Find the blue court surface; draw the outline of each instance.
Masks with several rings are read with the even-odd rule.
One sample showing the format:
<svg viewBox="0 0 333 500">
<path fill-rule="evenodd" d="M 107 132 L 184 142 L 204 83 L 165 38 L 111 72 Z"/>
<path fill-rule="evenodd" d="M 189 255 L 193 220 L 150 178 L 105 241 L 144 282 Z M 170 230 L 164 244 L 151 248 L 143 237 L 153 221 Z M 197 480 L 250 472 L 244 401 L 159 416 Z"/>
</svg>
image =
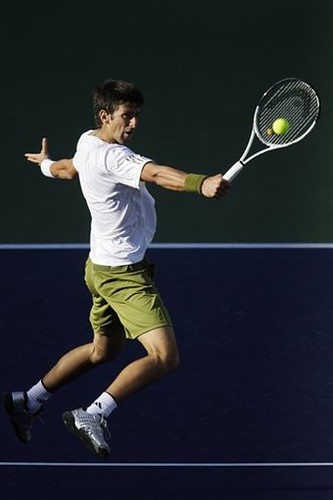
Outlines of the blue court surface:
<svg viewBox="0 0 333 500">
<path fill-rule="evenodd" d="M 36 500 L 82 499 L 167 500 L 218 500 L 231 499 L 324 500 L 333 498 L 333 249 L 331 245 L 259 245 L 173 246 L 153 245 L 147 254 L 157 265 L 156 281 L 173 318 L 181 355 L 181 364 L 178 370 L 145 390 L 118 408 L 109 421 L 112 438 L 112 454 L 108 460 L 100 460 L 85 449 L 79 441 L 62 426 L 61 414 L 64 410 L 86 405 L 102 392 L 122 366 L 142 352 L 135 343 L 130 343 L 116 362 L 98 368 L 59 391 L 50 399 L 43 413 L 43 422 L 37 421 L 33 430 L 33 440 L 27 445 L 22 445 L 14 436 L 3 408 L 0 409 L 1 427 L 0 491 L 2 500 L 17 500 L 27 496 Z M 88 319 L 90 299 L 83 280 L 83 268 L 88 252 L 87 248 L 33 248 L 3 246 L 0 252 L 2 263 L 1 327 L 2 339 L 0 374 L 2 391 L 26 389 L 36 382 L 65 351 L 90 340 L 91 332 Z"/>
</svg>

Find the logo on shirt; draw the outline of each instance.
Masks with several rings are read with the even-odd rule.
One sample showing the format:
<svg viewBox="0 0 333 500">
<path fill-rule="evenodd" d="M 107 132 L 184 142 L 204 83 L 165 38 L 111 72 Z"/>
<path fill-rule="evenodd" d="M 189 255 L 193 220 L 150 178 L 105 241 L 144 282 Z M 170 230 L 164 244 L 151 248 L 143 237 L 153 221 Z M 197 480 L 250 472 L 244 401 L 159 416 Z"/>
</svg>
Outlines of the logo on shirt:
<svg viewBox="0 0 333 500">
<path fill-rule="evenodd" d="M 144 160 L 145 162 L 146 158 L 140 155 L 136 154 L 128 156 L 123 160 L 130 163 L 141 164 Z"/>
</svg>

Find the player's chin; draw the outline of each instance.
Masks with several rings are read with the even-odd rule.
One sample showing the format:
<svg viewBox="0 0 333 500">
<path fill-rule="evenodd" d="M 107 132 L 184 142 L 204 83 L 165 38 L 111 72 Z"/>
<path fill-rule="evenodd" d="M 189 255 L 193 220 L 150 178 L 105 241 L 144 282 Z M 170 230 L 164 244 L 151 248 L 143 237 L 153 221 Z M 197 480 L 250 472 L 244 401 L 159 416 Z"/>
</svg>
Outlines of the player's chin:
<svg viewBox="0 0 333 500">
<path fill-rule="evenodd" d="M 123 139 L 123 143 L 129 142 L 131 139 L 133 135 L 133 132 L 124 132 L 122 137 Z"/>
</svg>

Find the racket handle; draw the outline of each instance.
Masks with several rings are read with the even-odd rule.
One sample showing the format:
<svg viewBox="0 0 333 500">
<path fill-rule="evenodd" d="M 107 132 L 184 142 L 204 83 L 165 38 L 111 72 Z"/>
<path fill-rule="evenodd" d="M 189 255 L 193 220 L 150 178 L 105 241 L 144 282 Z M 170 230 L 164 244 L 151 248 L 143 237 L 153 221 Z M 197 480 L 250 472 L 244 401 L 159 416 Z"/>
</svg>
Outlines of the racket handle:
<svg viewBox="0 0 333 500">
<path fill-rule="evenodd" d="M 244 166 L 244 164 L 240 161 L 238 161 L 228 169 L 226 173 L 223 176 L 223 178 L 230 182 L 237 176 Z"/>
</svg>

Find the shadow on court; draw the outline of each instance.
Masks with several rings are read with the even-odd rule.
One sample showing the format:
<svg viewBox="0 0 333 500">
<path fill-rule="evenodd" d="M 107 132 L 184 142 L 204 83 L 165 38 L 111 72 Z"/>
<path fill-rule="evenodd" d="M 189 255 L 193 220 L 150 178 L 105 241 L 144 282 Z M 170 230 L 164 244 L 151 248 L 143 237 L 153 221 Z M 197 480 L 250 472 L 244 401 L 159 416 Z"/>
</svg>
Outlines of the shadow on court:
<svg viewBox="0 0 333 500">
<path fill-rule="evenodd" d="M 15 500 L 26 494 L 27 487 L 34 498 L 51 500 L 62 497 L 134 499 L 234 499 L 325 500 L 333 497 L 332 463 L 333 459 L 332 392 L 333 386 L 332 292 L 333 288 L 332 249 L 305 248 L 161 249 L 151 248 L 148 255 L 157 265 L 156 280 L 173 318 L 181 353 L 181 365 L 177 372 L 147 389 L 119 408 L 110 419 L 113 449 L 110 459 L 102 462 L 89 453 L 63 426 L 60 416 L 63 410 L 87 404 L 99 394 L 124 364 L 139 354 L 140 348 L 131 342 L 116 363 L 98 368 L 55 394 L 48 403 L 43 415 L 44 423 L 36 421 L 32 442 L 24 446 L 16 440 L 1 407 L 2 434 L 0 492 L 3 499 Z M 2 390 L 20 390 L 31 386 L 68 349 L 90 340 L 89 310 L 90 298 L 83 281 L 83 269 L 88 250 L 3 250 L 1 254 L 3 265 L 2 298 L 1 303 L 2 359 L 0 369 Z"/>
</svg>

